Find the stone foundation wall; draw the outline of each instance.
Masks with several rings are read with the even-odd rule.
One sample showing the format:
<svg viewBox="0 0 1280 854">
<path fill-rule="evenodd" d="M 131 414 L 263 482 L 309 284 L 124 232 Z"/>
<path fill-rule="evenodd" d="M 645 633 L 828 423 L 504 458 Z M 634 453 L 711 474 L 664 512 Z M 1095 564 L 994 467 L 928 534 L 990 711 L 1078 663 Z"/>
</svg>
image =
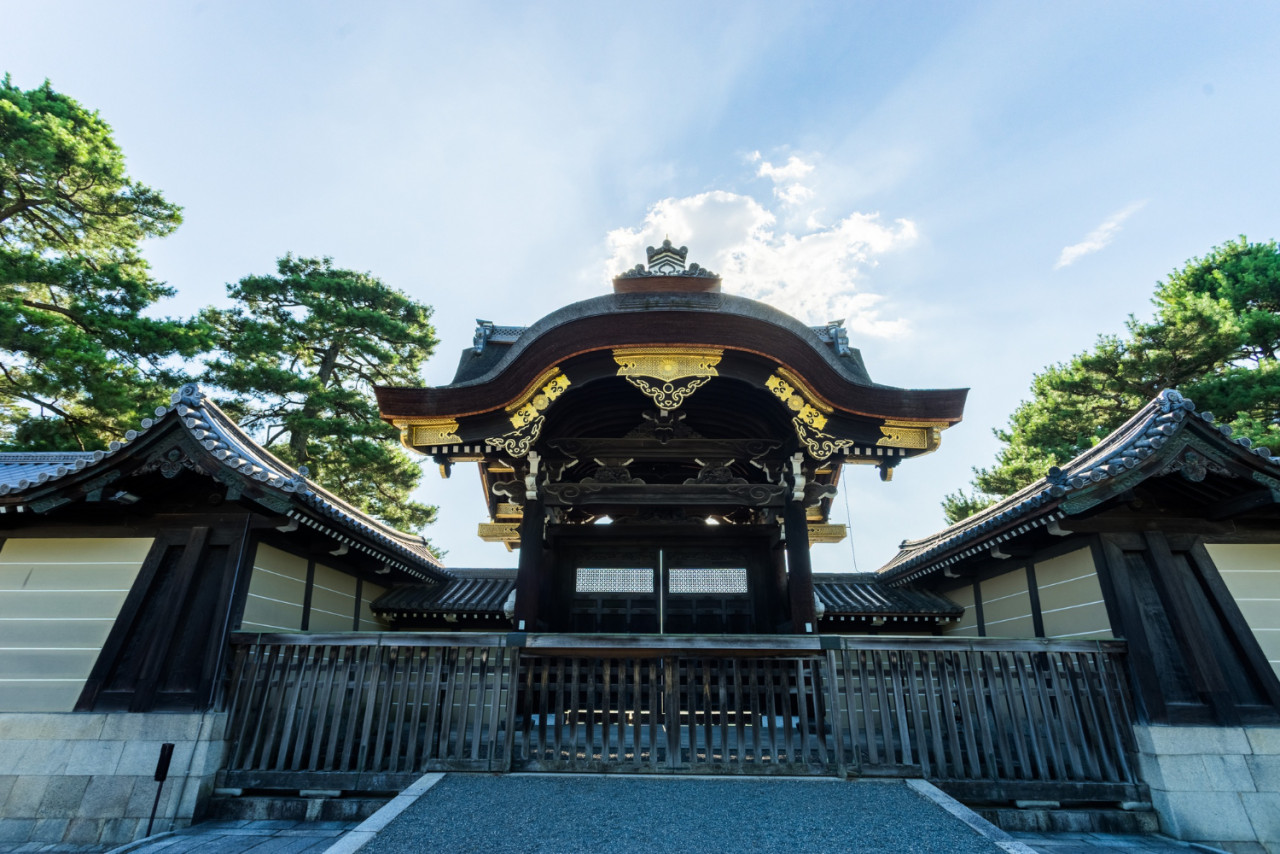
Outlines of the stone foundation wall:
<svg viewBox="0 0 1280 854">
<path fill-rule="evenodd" d="M 0 844 L 29 842 L 123 844 L 144 835 L 158 787 L 153 777 L 162 743 L 173 742 L 175 747 L 167 781 L 163 785 L 153 834 L 188 825 L 209 795 L 225 754 L 225 713 L 0 713 Z"/>
<path fill-rule="evenodd" d="M 1280 854 L 1280 727 L 1135 726 L 1142 777 L 1151 789 L 1151 798 L 1165 833 L 1183 840 L 1205 842 L 1230 851 Z"/>
</svg>

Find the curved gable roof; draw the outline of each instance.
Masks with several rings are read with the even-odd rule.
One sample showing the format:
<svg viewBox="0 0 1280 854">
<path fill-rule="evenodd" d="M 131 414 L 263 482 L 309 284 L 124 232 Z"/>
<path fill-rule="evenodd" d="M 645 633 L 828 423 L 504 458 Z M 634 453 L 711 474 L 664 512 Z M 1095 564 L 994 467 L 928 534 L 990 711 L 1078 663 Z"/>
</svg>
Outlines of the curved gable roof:
<svg viewBox="0 0 1280 854">
<path fill-rule="evenodd" d="M 353 547 L 385 558 L 389 564 L 412 577 L 441 580 L 449 576 L 421 536 L 402 532 L 373 518 L 307 478 L 305 473 L 289 466 L 254 441 L 194 384 L 188 384 L 172 395 L 170 406 L 156 408 L 156 419 L 145 419 L 138 430 L 131 430 L 103 451 L 68 454 L 0 454 L 0 504 L 18 511 L 39 512 L 70 501 L 64 493 L 97 477 L 128 457 L 160 451 L 156 446 L 161 438 L 177 431 L 190 439 L 186 447 L 200 450 L 202 467 L 211 473 L 221 471 L 253 487 L 250 498 L 273 512 L 284 513 Z"/>
<path fill-rule="evenodd" d="M 1247 438 L 1232 439 L 1230 426 L 1217 424 L 1211 412 L 1196 413 L 1194 402 L 1172 389 L 1165 389 L 1116 430 L 1087 451 L 1005 499 L 927 538 L 904 541 L 898 554 L 878 571 L 890 583 L 908 582 L 988 550 L 1012 538 L 1088 510 L 1141 481 L 1166 472 L 1170 465 L 1181 467 L 1187 463 L 1176 458 L 1188 445 L 1174 440 L 1192 434 L 1239 465 L 1256 473 L 1258 481 L 1280 484 L 1280 460 L 1265 447 L 1253 447 Z"/>
<path fill-rule="evenodd" d="M 686 292 L 611 293 L 569 305 L 554 311 L 501 346 L 501 355 L 479 353 L 486 367 L 475 371 L 465 352 L 453 384 L 431 389 L 378 387 L 377 397 L 384 418 L 460 417 L 494 411 L 513 402 L 548 370 L 577 356 L 618 347 L 657 346 L 704 346 L 754 354 L 774 361 L 803 377 L 815 392 L 836 408 L 866 416 L 956 422 L 961 418 L 967 390 L 907 390 L 872 382 L 857 350 L 845 349 L 842 356 L 812 328 L 778 310 L 754 300 L 720 293 Z"/>
</svg>

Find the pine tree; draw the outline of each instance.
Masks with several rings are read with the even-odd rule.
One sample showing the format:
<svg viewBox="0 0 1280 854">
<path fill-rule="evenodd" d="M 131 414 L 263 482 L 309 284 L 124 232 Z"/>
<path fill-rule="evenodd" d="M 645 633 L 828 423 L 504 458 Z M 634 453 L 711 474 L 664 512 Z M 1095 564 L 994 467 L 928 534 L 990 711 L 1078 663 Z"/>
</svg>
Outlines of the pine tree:
<svg viewBox="0 0 1280 854">
<path fill-rule="evenodd" d="M 305 259 L 287 255 L 279 260 L 277 276 L 249 276 L 227 287 L 235 306 L 226 310 L 207 309 L 201 317 L 213 327 L 217 347 L 203 379 L 227 393 L 221 402 L 264 446 L 294 466 L 308 466 L 312 478 L 362 509 L 400 528 L 417 530 L 434 520 L 435 508 L 409 500 L 421 477 L 420 466 L 400 447 L 398 431 L 381 420 L 373 395 L 373 385 L 417 385 L 421 366 L 436 344 L 430 310 L 368 274 L 333 267 L 330 259 Z"/>
<path fill-rule="evenodd" d="M 1100 336 L 1093 349 L 1047 369 L 1033 378 L 1032 397 L 1018 406 L 1006 428 L 994 432 L 1003 445 L 992 468 L 974 469 L 973 491 L 949 494 L 942 504 L 949 521 L 955 522 L 1016 491 L 1088 449 L 1123 423 L 1131 414 L 1165 388 L 1175 388 L 1255 443 L 1280 445 L 1280 253 L 1275 242 L 1250 243 L 1242 236 L 1190 261 L 1158 285 L 1153 298 L 1157 313 L 1150 323 L 1129 317 L 1126 336 Z"/>
</svg>

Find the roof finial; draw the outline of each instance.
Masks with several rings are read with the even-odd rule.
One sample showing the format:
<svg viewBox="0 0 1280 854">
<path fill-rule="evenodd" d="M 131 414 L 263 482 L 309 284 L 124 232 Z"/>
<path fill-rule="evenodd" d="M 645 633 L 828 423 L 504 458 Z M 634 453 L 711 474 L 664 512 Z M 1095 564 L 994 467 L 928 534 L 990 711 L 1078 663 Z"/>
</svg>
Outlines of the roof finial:
<svg viewBox="0 0 1280 854">
<path fill-rule="evenodd" d="M 719 291 L 719 276 L 695 264 L 687 264 L 688 246 L 676 248 L 669 238 L 664 239 L 660 247 L 649 246 L 646 250 L 647 264 L 640 264 L 614 278 L 615 291 L 658 290 L 685 291 L 689 290 L 708 291 Z M 669 280 L 652 282 L 642 286 L 633 280 Z M 690 280 L 702 280 L 696 287 Z"/>
</svg>

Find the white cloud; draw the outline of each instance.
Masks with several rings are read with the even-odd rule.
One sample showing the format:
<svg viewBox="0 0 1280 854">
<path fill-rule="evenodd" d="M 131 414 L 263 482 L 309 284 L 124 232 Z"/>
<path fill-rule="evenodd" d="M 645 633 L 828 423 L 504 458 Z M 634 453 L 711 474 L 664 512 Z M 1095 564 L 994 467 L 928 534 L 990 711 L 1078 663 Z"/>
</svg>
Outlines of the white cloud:
<svg viewBox="0 0 1280 854">
<path fill-rule="evenodd" d="M 814 170 L 814 166 L 801 160 L 798 156 L 792 155 L 783 166 L 775 166 L 767 161 L 762 162 L 758 169 L 757 176 L 770 178 L 776 184 L 797 181 Z M 756 152 L 757 159 L 760 153 Z"/>
<path fill-rule="evenodd" d="M 794 206 L 804 203 L 813 197 L 814 191 L 806 186 L 799 184 L 794 184 L 790 186 L 775 188 L 774 193 L 777 198 L 785 204 Z"/>
<path fill-rule="evenodd" d="M 1109 245 L 1119 233 L 1124 222 L 1146 204 L 1145 200 L 1133 203 L 1108 217 L 1087 235 L 1083 241 L 1063 248 L 1054 269 L 1061 269 L 1070 265 L 1082 257 L 1099 251 Z"/>
<path fill-rule="evenodd" d="M 692 196 L 664 199 L 651 207 L 640 227 L 615 229 L 607 234 L 610 277 L 644 261 L 644 249 L 669 237 L 674 244 L 690 246 L 689 260 L 721 274 L 725 291 L 760 300 L 814 325 L 843 318 L 852 332 L 868 336 L 892 336 L 907 331 L 905 320 L 880 317 L 882 296 L 859 288 L 862 271 L 875 264 L 875 257 L 909 244 L 918 236 L 914 223 L 903 219 L 885 225 L 876 214 L 852 213 L 828 227 L 816 225 L 803 234 L 777 230 L 777 215 L 749 196 L 722 191 L 712 191 Z"/>
<path fill-rule="evenodd" d="M 813 171 L 814 166 L 795 155 L 790 156 L 785 164 L 777 167 L 768 161 L 763 161 L 758 150 L 749 158 L 753 162 L 760 162 L 757 172 L 757 177 L 769 178 L 774 184 L 773 195 L 784 204 L 793 207 L 803 204 L 814 196 L 814 190 L 800 183 L 801 179 Z"/>
</svg>

